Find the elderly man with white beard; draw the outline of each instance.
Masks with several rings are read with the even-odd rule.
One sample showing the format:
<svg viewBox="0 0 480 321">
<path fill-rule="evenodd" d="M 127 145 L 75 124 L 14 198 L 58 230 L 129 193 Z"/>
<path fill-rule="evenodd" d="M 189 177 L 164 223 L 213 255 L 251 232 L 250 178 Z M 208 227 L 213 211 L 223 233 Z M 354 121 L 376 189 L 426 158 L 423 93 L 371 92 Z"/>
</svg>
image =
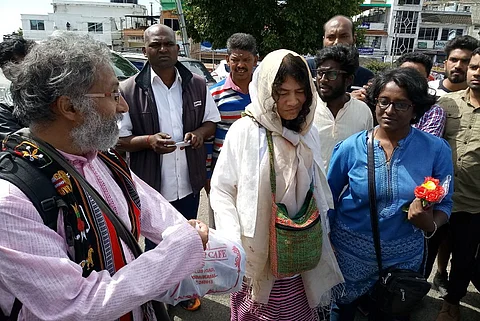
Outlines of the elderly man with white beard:
<svg viewBox="0 0 480 321">
<path fill-rule="evenodd" d="M 17 159 L 12 165 L 21 164 L 46 177 L 45 189 L 53 188 L 57 192 L 54 228 L 45 224 L 45 213 L 38 210 L 29 193 L 6 179 L 0 179 L 0 314 L 0 318 L 7 316 L 15 320 L 36 320 L 168 320 L 168 315 L 151 300 L 160 301 L 169 289 L 203 265 L 205 244 L 208 240 L 208 227 L 196 220 L 188 221 L 179 213 L 157 192 L 129 171 L 128 167 L 111 147 L 116 144 L 119 130 L 116 123 L 129 108 L 119 93 L 119 83 L 110 65 L 109 50 L 105 45 L 88 37 L 63 33 L 38 44 L 20 64 L 8 66 L 12 76 L 12 95 L 16 106 L 14 112 L 29 128 L 8 136 L 3 142 L 3 154 Z M 137 242 L 140 233 L 159 244 L 155 249 L 140 255 Z M 39 184 L 32 181 L 31 186 L 35 188 Z"/>
</svg>

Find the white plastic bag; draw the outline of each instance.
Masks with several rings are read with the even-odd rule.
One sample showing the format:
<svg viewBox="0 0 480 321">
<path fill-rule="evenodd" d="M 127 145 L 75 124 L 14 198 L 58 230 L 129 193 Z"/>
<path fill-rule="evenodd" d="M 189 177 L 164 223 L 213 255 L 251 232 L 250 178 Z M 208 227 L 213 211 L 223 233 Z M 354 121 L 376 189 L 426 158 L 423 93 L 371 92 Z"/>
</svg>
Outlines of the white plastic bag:
<svg viewBox="0 0 480 321">
<path fill-rule="evenodd" d="M 182 301 L 199 297 L 202 297 L 207 294 L 223 294 L 235 292 L 240 289 L 245 272 L 245 253 L 241 245 L 222 236 L 213 229 L 209 229 L 209 240 L 206 247 L 204 266 L 185 279 L 168 291 L 166 295 L 161 297 L 164 303 L 175 305 Z"/>
</svg>

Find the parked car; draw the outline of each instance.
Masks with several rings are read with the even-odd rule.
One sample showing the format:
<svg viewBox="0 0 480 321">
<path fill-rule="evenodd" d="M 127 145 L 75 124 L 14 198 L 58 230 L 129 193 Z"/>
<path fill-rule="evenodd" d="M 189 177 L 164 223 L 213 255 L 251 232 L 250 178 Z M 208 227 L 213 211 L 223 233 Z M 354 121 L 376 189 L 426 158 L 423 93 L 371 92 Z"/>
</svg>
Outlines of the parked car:
<svg viewBox="0 0 480 321">
<path fill-rule="evenodd" d="M 226 60 L 221 60 L 219 64 L 217 66 L 215 70 L 211 72 L 212 77 L 218 82 L 224 79 L 228 76 L 230 72 L 230 68 L 228 65 Z"/>
<path fill-rule="evenodd" d="M 305 57 L 304 57 L 309 67 L 311 75 L 315 81 L 316 77 L 316 68 L 315 57 L 309 56 Z"/>
<path fill-rule="evenodd" d="M 207 85 L 210 86 L 216 83 L 216 81 L 210 74 L 205 66 L 201 61 L 194 59 L 179 56 L 177 61 L 179 61 L 192 72 L 205 78 Z M 119 54 L 136 66 L 140 70 L 142 69 L 147 60 L 143 53 L 122 52 Z"/>
<path fill-rule="evenodd" d="M 111 65 L 119 81 L 127 79 L 132 76 L 138 73 L 140 71 L 135 66 L 126 59 L 111 50 Z M 0 102 L 9 105 L 13 105 L 10 90 L 10 81 L 4 76 L 2 71 L 0 69 Z"/>
</svg>

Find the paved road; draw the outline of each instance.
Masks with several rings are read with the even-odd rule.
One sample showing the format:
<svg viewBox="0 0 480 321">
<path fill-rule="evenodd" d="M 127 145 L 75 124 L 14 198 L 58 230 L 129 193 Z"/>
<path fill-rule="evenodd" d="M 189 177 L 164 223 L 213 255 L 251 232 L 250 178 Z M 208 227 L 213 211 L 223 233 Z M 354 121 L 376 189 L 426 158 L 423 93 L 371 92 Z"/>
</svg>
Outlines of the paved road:
<svg viewBox="0 0 480 321">
<path fill-rule="evenodd" d="M 174 321 L 226 321 L 230 320 L 229 298 L 228 295 L 214 296 L 210 295 L 202 299 L 202 308 L 195 312 L 188 312 L 179 307 L 175 307 L 170 311 Z M 420 308 L 413 313 L 411 321 L 435 321 L 437 314 L 441 307 L 443 301 L 439 297 L 438 291 L 431 290 Z M 470 285 L 468 294 L 462 301 L 461 305 L 462 321 L 480 321 L 480 294 Z M 199 217 L 203 222 L 208 222 L 208 217 L 206 197 L 202 191 L 200 203 Z M 363 321 L 367 318 L 357 317 L 357 321 Z"/>
</svg>

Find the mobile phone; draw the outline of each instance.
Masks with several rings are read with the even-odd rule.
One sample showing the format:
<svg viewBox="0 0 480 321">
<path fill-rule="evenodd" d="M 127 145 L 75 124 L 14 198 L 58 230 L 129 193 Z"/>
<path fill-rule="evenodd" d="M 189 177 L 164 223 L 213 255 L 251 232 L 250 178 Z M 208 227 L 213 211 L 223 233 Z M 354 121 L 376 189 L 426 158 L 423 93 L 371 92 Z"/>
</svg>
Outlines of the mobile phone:
<svg viewBox="0 0 480 321">
<path fill-rule="evenodd" d="M 166 145 L 166 147 L 186 147 L 191 145 L 191 142 L 190 141 L 184 142 L 185 141 L 182 141 L 178 142 L 174 143 L 176 144 Z"/>
<path fill-rule="evenodd" d="M 352 91 L 361 89 L 364 87 L 356 86 L 351 86 L 350 88 Z"/>
</svg>

